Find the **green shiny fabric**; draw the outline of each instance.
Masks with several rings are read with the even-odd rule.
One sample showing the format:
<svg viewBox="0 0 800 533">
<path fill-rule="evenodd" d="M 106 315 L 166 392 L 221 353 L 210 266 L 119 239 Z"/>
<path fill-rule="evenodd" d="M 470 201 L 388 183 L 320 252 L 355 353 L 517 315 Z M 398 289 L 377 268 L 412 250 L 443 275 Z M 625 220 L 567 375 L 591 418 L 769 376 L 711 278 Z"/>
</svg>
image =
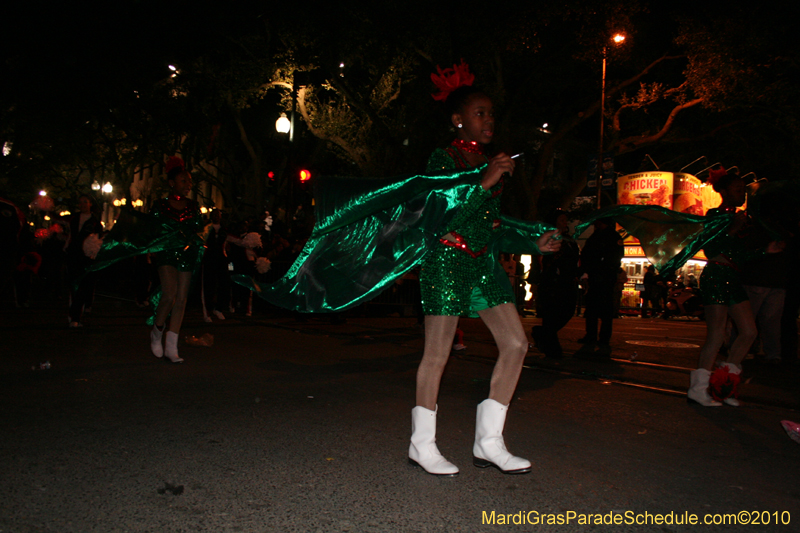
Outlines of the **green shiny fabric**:
<svg viewBox="0 0 800 533">
<path fill-rule="evenodd" d="M 383 179 L 373 179 L 346 177 L 322 177 L 315 192 L 317 222 L 311 235 L 300 255 L 285 276 L 274 284 L 261 284 L 244 275 L 233 276 L 234 281 L 252 289 L 262 298 L 278 306 L 301 312 L 334 312 L 348 309 L 375 297 L 405 273 L 419 264 L 440 238 L 480 179 L 482 168 L 428 175 L 421 174 Z M 489 252 L 495 254 L 506 250 L 506 242 L 518 249 L 534 242 L 545 226 L 516 220 L 513 225 L 496 232 L 488 247 Z M 526 248 L 526 253 L 538 251 L 534 245 Z M 494 261 L 494 256 L 487 254 L 487 260 Z"/>
<path fill-rule="evenodd" d="M 94 261 L 87 271 L 101 270 L 117 262 L 147 253 L 167 253 L 183 260 L 182 268 L 188 271 L 198 272 L 204 250 L 204 238 L 196 231 L 202 228 L 199 212 L 197 217 L 180 222 L 139 212 L 125 207 L 121 212 L 111 231 L 103 238 L 103 244 Z M 149 299 L 154 313 L 160 300 L 161 292 L 160 287 Z M 154 314 L 147 321 L 148 326 L 153 324 Z M 188 257 L 192 264 L 186 263 Z"/>
<path fill-rule="evenodd" d="M 733 218 L 731 214 L 713 214 L 709 216 L 692 215 L 673 211 L 659 206 L 631 205 L 620 205 L 599 210 L 576 228 L 576 236 L 581 234 L 596 220 L 602 218 L 611 218 L 627 232 L 638 239 L 646 256 L 659 272 L 672 272 L 678 269 L 701 250 L 724 235 Z"/>
<path fill-rule="evenodd" d="M 189 256 L 192 260 L 193 265 L 187 265 L 187 270 L 194 270 L 201 260 L 204 248 L 203 238 L 198 233 L 197 221 L 193 219 L 182 222 L 159 218 L 130 209 L 123 209 L 110 232 L 104 237 L 102 246 L 89 270 L 100 270 L 122 260 L 146 253 L 157 253 L 167 251 L 181 251 L 193 249 L 194 253 Z"/>
</svg>

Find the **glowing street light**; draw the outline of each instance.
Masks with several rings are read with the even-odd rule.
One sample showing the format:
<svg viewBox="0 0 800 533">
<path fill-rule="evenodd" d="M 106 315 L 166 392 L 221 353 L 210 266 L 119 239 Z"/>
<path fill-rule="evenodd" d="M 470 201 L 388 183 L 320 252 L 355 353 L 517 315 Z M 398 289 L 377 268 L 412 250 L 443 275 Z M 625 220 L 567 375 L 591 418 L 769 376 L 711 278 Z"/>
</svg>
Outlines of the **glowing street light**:
<svg viewBox="0 0 800 533">
<path fill-rule="evenodd" d="M 277 132 L 282 133 L 289 133 L 291 129 L 291 122 L 284 112 L 277 120 L 275 126 Z"/>
<path fill-rule="evenodd" d="M 100 183 L 95 180 L 91 185 L 91 189 L 94 191 L 98 191 L 102 188 L 101 187 Z"/>
<path fill-rule="evenodd" d="M 606 77 L 607 47 L 603 46 L 602 76 L 600 113 L 600 130 L 598 154 L 596 183 L 597 187 L 597 208 L 601 208 L 601 201 L 603 170 L 604 125 L 605 93 Z M 621 44 L 625 39 L 625 35 L 618 33 L 612 37 L 612 41 L 617 45 Z"/>
<path fill-rule="evenodd" d="M 102 187 L 102 189 L 101 189 L 103 193 L 110 193 L 114 190 L 113 189 L 112 185 L 108 182 L 106 182 Z"/>
</svg>

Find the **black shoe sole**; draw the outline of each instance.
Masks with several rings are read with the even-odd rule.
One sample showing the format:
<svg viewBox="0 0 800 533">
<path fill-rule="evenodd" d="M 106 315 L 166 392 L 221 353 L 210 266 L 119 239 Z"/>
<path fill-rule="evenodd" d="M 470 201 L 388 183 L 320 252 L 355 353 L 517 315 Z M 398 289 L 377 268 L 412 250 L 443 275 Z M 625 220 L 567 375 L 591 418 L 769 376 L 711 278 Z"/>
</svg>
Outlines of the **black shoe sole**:
<svg viewBox="0 0 800 533">
<path fill-rule="evenodd" d="M 501 472 L 508 475 L 516 475 L 530 473 L 533 467 L 529 467 L 515 470 L 504 470 L 495 464 L 491 462 L 477 457 L 473 457 L 473 463 L 475 467 L 482 468 L 493 467 L 497 469 Z"/>
<path fill-rule="evenodd" d="M 458 474 L 458 472 L 451 474 L 444 473 L 440 474 L 430 472 L 424 469 L 424 467 L 417 462 L 410 458 L 408 458 L 408 461 L 410 465 L 415 466 L 420 468 L 427 473 L 434 476 L 439 477 L 456 477 Z"/>
</svg>

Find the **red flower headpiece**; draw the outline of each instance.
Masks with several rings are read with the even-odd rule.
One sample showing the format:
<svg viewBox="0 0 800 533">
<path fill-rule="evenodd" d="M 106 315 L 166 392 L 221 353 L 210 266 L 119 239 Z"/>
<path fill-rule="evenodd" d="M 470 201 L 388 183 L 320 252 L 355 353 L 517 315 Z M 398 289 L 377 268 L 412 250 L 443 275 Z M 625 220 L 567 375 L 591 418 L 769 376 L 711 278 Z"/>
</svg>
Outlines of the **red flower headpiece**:
<svg viewBox="0 0 800 533">
<path fill-rule="evenodd" d="M 709 170 L 709 176 L 707 180 L 707 183 L 713 186 L 717 181 L 728 173 L 721 165 L 719 169 L 713 169 Z"/>
<path fill-rule="evenodd" d="M 469 72 L 469 68 L 462 58 L 460 65 L 453 64 L 453 68 L 442 69 L 437 65 L 438 74 L 431 74 L 431 79 L 439 90 L 437 94 L 432 94 L 433 98 L 438 101 L 445 101 L 451 92 L 463 86 L 472 86 L 475 76 Z"/>
<path fill-rule="evenodd" d="M 181 157 L 175 156 L 171 156 L 168 160 L 165 165 L 165 173 L 169 173 L 173 169 L 177 167 L 181 168 L 182 170 L 185 169 L 185 164 Z"/>
</svg>

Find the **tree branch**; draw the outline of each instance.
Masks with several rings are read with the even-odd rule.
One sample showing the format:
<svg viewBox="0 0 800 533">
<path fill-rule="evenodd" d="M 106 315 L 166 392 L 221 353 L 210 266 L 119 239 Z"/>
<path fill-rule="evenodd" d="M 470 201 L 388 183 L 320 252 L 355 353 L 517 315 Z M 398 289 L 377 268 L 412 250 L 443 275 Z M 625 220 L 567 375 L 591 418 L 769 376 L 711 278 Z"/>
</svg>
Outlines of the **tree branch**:
<svg viewBox="0 0 800 533">
<path fill-rule="evenodd" d="M 623 154 L 634 150 L 642 146 L 652 144 L 659 141 L 666 135 L 673 125 L 678 114 L 684 110 L 697 105 L 703 102 L 704 98 L 698 98 L 677 106 L 673 109 L 660 130 L 655 134 L 643 137 L 629 137 L 620 141 L 617 143 L 618 153 Z"/>
<path fill-rule="evenodd" d="M 365 115 L 379 130 L 382 135 L 391 140 L 396 141 L 395 137 L 391 131 L 381 118 L 370 105 L 363 102 L 350 91 L 346 84 L 342 82 L 335 76 L 331 76 L 328 80 L 334 88 L 342 94 L 348 104 Z"/>
<path fill-rule="evenodd" d="M 559 142 L 572 130 L 595 113 L 600 110 L 600 100 L 598 99 L 563 124 L 559 129 L 552 133 L 548 141 L 543 144 L 539 152 L 536 170 L 533 176 L 531 187 L 536 197 L 538 196 L 551 159 Z M 682 58 L 682 55 L 674 56 L 664 55 L 654 61 L 637 74 L 606 91 L 606 97 L 612 97 L 631 84 L 635 83 L 663 61 Z"/>
<path fill-rule="evenodd" d="M 316 137 L 336 145 L 347 153 L 359 167 L 364 168 L 366 161 L 362 149 L 353 148 L 346 140 L 338 136 L 328 134 L 322 130 L 314 126 L 307 109 L 305 102 L 306 88 L 302 87 L 298 89 L 297 98 L 297 102 L 298 108 L 310 132 Z"/>
</svg>

